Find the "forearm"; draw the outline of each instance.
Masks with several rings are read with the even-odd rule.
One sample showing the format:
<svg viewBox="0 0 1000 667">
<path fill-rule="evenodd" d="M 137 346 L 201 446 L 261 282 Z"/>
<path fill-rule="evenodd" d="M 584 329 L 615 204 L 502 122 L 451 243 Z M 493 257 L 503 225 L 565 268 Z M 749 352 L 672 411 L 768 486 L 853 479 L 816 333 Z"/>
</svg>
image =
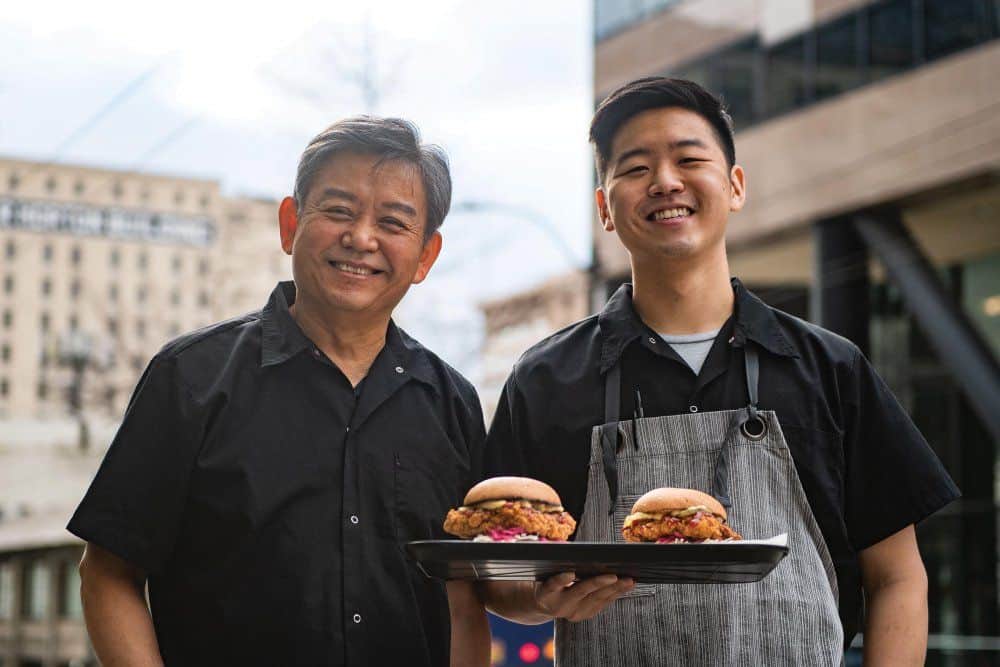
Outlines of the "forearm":
<svg viewBox="0 0 1000 667">
<path fill-rule="evenodd" d="M 486 667 L 490 664 L 491 652 L 491 634 L 485 609 L 473 585 L 469 582 L 454 581 L 447 584 L 450 608 L 451 626 L 451 654 L 450 663 L 452 667 Z"/>
<path fill-rule="evenodd" d="M 543 612 L 539 607 L 536 600 L 535 590 L 536 584 L 532 581 L 485 581 L 480 583 L 480 594 L 487 609 L 494 614 L 518 623 L 530 625 L 536 625 L 550 621 L 553 617 Z"/>
<path fill-rule="evenodd" d="M 927 647 L 928 617 L 926 578 L 888 583 L 872 590 L 867 591 L 867 610 L 864 634 L 864 663 L 867 667 L 884 665 L 889 666 L 923 665 Z"/>
<path fill-rule="evenodd" d="M 82 578 L 81 594 L 85 619 L 90 639 L 100 663 L 106 667 L 159 667 L 163 665 L 150 614 L 141 588 L 130 582 L 120 580 L 104 575 L 90 575 Z"/>
</svg>

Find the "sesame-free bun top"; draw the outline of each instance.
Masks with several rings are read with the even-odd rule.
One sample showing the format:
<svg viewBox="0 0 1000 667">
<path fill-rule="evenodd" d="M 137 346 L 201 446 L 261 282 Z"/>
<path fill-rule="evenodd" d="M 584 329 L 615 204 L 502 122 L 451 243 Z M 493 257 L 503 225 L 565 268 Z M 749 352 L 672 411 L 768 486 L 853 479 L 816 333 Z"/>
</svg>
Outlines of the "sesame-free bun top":
<svg viewBox="0 0 1000 667">
<path fill-rule="evenodd" d="M 725 519 L 727 515 L 725 508 L 714 497 L 697 490 L 681 488 L 664 487 L 651 490 L 639 498 L 632 507 L 631 513 L 643 512 L 652 513 L 686 509 L 695 506 L 702 506 L 706 507 L 715 514 Z"/>
<path fill-rule="evenodd" d="M 464 505 L 470 505 L 490 500 L 511 499 L 522 499 L 541 502 L 553 505 L 561 505 L 561 501 L 555 490 L 550 486 L 541 481 L 525 477 L 503 476 L 490 478 L 480 482 L 471 488 L 464 498 Z"/>
</svg>

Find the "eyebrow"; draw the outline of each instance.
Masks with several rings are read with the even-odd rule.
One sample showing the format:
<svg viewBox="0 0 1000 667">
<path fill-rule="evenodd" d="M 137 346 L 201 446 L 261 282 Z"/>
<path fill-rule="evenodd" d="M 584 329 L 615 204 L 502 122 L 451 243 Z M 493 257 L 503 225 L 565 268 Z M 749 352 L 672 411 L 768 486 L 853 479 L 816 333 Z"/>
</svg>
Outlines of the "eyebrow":
<svg viewBox="0 0 1000 667">
<path fill-rule="evenodd" d="M 358 198 L 353 194 L 347 191 L 332 187 L 329 187 L 324 189 L 316 204 L 318 204 L 330 198 L 334 198 L 345 199 L 352 202 L 357 202 Z"/>
<path fill-rule="evenodd" d="M 382 207 L 392 210 L 396 210 L 405 214 L 411 217 L 416 217 L 417 213 L 415 208 L 405 203 L 393 201 L 394 202 L 388 202 L 382 205 Z"/>
<path fill-rule="evenodd" d="M 708 147 L 703 141 L 697 138 L 686 138 L 667 143 L 668 149 L 673 150 L 692 147 L 707 149 Z M 633 157 L 650 155 L 651 151 L 649 149 L 640 147 L 626 151 L 616 159 L 615 163 L 619 164 Z"/>
</svg>

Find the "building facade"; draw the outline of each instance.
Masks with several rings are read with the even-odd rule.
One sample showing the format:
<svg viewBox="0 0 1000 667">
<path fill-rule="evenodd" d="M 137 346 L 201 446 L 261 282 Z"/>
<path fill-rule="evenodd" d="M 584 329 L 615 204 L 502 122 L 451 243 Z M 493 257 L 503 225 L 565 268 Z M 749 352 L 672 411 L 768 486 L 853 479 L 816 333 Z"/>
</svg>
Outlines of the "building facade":
<svg viewBox="0 0 1000 667">
<path fill-rule="evenodd" d="M 280 249 L 276 200 L 223 196 L 217 181 L 0 158 L 0 666 L 76 667 L 96 664 L 82 620 L 77 566 L 84 545 L 64 530 L 70 514 L 84 494 L 145 365 L 168 340 L 184 332 L 262 307 L 277 281 L 291 277 L 290 260 Z"/>
<path fill-rule="evenodd" d="M 595 0 L 595 105 L 620 84 L 642 76 L 665 75 L 693 79 L 722 97 L 735 121 L 737 162 L 747 170 L 749 196 L 745 209 L 731 218 L 728 239 L 731 270 L 771 304 L 850 337 L 869 355 L 963 489 L 963 498 L 917 528 L 930 582 L 930 665 L 982 665 L 1000 662 L 1000 599 L 997 586 L 1000 411 L 1000 383 L 996 360 L 1000 347 L 1000 85 L 1000 3 L 990 0 Z M 594 218 L 595 258 L 592 309 L 629 277 L 628 257 L 615 235 L 604 232 Z"/>
</svg>

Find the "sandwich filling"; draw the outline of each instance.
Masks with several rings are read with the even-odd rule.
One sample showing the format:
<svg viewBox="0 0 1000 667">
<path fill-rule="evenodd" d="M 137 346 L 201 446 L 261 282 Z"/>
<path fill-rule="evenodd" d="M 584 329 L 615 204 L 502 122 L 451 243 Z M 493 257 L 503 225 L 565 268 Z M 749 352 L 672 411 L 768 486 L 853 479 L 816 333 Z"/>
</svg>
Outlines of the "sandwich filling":
<svg viewBox="0 0 1000 667">
<path fill-rule="evenodd" d="M 724 518 L 715 514 L 703 506 L 693 506 L 683 509 L 660 512 L 636 512 L 626 517 L 623 527 L 623 534 L 626 540 L 634 542 L 656 542 L 661 543 L 714 541 L 723 540 L 738 540 L 742 537 L 727 525 Z"/>
<path fill-rule="evenodd" d="M 565 541 L 576 528 L 576 521 L 560 506 L 527 499 L 489 500 L 449 511 L 444 524 L 444 531 L 464 539 L 481 537 L 494 541 L 523 541 L 537 539 L 542 540 Z"/>
</svg>

